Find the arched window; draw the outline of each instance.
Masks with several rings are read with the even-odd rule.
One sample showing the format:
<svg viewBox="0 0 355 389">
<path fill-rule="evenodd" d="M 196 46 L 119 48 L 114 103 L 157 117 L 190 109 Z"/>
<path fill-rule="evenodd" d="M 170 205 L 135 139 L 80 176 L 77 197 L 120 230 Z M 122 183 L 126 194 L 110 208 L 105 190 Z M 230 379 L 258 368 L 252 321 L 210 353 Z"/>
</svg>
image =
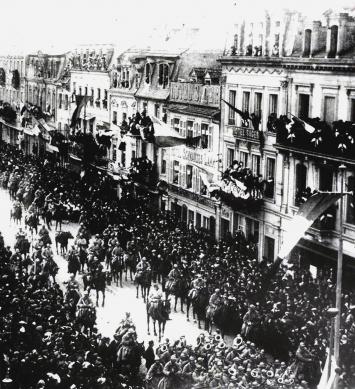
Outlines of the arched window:
<svg viewBox="0 0 355 389">
<path fill-rule="evenodd" d="M 307 167 L 300 163 L 296 165 L 296 170 L 295 189 L 296 187 L 295 194 L 295 205 L 299 205 L 302 201 L 303 195 L 305 194 L 307 182 Z"/>
<path fill-rule="evenodd" d="M 306 29 L 304 33 L 304 42 L 303 55 L 304 57 L 308 57 L 310 56 L 311 44 L 311 39 L 312 33 L 311 29 Z"/>
<path fill-rule="evenodd" d="M 334 25 L 331 27 L 330 28 L 330 34 L 329 38 L 330 40 L 328 56 L 329 58 L 335 57 L 337 50 L 338 30 L 338 26 Z"/>
<path fill-rule="evenodd" d="M 145 81 L 148 85 L 150 83 L 151 79 L 150 80 L 151 76 L 151 67 L 149 63 L 148 62 L 145 66 Z"/>
</svg>

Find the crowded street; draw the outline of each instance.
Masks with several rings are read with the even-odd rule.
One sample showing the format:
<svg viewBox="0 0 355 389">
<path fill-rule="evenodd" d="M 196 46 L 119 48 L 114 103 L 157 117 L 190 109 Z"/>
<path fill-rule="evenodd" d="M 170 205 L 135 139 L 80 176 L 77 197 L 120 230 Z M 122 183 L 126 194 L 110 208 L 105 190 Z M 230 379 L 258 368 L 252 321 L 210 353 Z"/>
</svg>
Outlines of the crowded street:
<svg viewBox="0 0 355 389">
<path fill-rule="evenodd" d="M 117 328 L 119 323 L 125 316 L 126 312 L 130 313 L 133 321 L 136 325 L 137 332 L 139 339 L 147 343 L 151 340 L 157 341 L 156 337 L 147 334 L 146 317 L 146 309 L 145 304 L 141 298 L 137 299 L 135 287 L 131 281 L 123 280 L 123 288 L 113 285 L 107 287 L 106 303 L 104 307 L 99 306 L 97 309 L 97 328 L 103 336 L 112 338 Z M 171 316 L 172 322 L 167 325 L 165 333 L 165 337 L 174 340 L 184 336 L 189 343 L 193 343 L 201 333 L 208 333 L 203 330 L 199 330 L 196 324 L 194 324 L 192 317 L 189 323 L 179 309 L 176 313 L 172 312 Z M 10 220 L 10 211 L 12 207 L 12 203 L 7 190 L 0 189 L 0 201 L 1 207 L 0 230 L 4 238 L 5 243 L 13 247 L 15 243 L 15 236 L 20 226 L 24 229 L 24 223 L 17 224 Z M 59 267 L 57 281 L 65 291 L 65 284 L 69 279 L 67 261 L 60 255 L 56 254 L 54 239 L 55 231 L 51 231 L 50 235 L 53 241 L 52 246 L 55 260 Z M 68 223 L 63 224 L 63 230 L 69 231 L 75 236 L 79 227 L 77 223 Z M 81 288 L 83 287 L 80 275 L 78 278 Z M 230 343 L 230 337 L 227 337 L 227 343 Z"/>
<path fill-rule="evenodd" d="M 0 32 L 5 38 L 0 45 L 0 389 L 355 389 L 355 8 L 345 0 L 335 6 L 330 0 L 318 4 L 309 2 L 238 0 L 213 1 L 131 0 L 71 1 L 17 0 L 4 3 Z"/>
</svg>

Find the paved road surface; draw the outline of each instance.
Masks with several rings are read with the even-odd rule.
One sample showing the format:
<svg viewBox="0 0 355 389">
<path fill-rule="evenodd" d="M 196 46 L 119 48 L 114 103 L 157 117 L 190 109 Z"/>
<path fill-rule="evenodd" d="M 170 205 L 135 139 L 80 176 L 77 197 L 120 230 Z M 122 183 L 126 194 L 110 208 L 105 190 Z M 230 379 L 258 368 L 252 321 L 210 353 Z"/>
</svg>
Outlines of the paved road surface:
<svg viewBox="0 0 355 389">
<path fill-rule="evenodd" d="M 103 336 L 112 337 L 119 323 L 125 316 L 125 312 L 130 312 L 133 320 L 137 327 L 138 339 L 147 341 L 153 339 L 157 343 L 158 339 L 152 336 L 152 328 L 151 331 L 151 336 L 147 335 L 147 330 L 145 309 L 145 305 L 142 299 L 136 299 L 136 290 L 134 286 L 131 282 L 124 282 L 123 288 L 113 286 L 109 286 L 106 294 L 106 300 L 105 307 L 101 307 L 97 308 L 97 327 Z M 185 335 L 188 343 L 194 343 L 199 334 L 204 331 L 199 330 L 196 324 L 191 321 L 187 322 L 186 317 L 179 310 L 179 303 L 177 313 L 172 312 L 170 316 L 172 320 L 167 322 L 165 336 L 172 341 L 177 340 L 180 336 Z M 5 240 L 5 244 L 13 246 L 19 226 L 10 221 L 10 212 L 12 205 L 7 191 L 0 189 L 0 228 Z M 68 280 L 69 276 L 67 272 L 67 261 L 58 255 L 55 255 L 55 260 L 59 267 L 59 272 L 56 280 L 63 286 L 63 282 Z M 77 224 L 70 223 L 68 224 L 63 224 L 62 229 L 66 231 L 71 231 L 74 237 L 78 228 Z M 232 338 L 227 337 L 225 342 L 230 343 Z M 54 230 L 51 233 L 52 243 L 54 240 Z M 53 243 L 53 252 L 55 252 L 55 244 Z M 96 296 L 92 295 L 93 301 Z"/>
</svg>

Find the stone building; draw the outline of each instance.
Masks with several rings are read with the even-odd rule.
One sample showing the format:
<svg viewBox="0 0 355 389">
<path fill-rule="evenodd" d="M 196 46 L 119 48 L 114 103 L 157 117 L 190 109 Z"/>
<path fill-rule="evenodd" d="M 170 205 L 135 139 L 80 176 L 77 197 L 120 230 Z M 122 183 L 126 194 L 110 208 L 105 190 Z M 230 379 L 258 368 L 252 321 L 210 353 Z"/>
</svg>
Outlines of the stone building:
<svg viewBox="0 0 355 389">
<path fill-rule="evenodd" d="M 352 191 L 354 187 L 354 154 L 350 153 L 355 136 L 353 126 L 355 115 L 354 39 L 355 29 L 354 17 L 346 13 L 336 14 L 328 11 L 317 21 L 310 20 L 298 13 L 288 11 L 277 17 L 268 14 L 261 20 L 240 23 L 236 28 L 233 44 L 229 53 L 221 58 L 222 73 L 226 80 L 221 97 L 244 112 L 253 113 L 260 118 L 260 128 L 263 142 L 250 120 L 244 120 L 224 103 L 221 107 L 221 130 L 223 134 L 224 167 L 228 166 L 233 158 L 241 161 L 254 172 L 263 176 L 270 183 L 263 197 L 263 207 L 257 212 L 233 209 L 233 219 L 230 225 L 231 232 L 240 229 L 258 243 L 260 258 L 275 259 L 283 239 L 283 235 L 289 221 L 297 211 L 303 192 L 317 190 L 340 191 L 339 165 L 346 164 L 344 190 Z M 340 209 L 338 204 L 313 224 L 292 253 L 294 258 L 309 262 L 330 261 L 336 259 L 339 236 Z M 313 134 L 300 139 L 298 134 L 290 131 L 283 137 L 276 135 L 275 118 L 286 114 L 290 120 L 293 115 L 328 130 L 330 146 L 326 147 L 325 136 L 319 136 L 320 129 Z M 344 246 L 345 260 L 355 260 L 355 225 L 353 197 L 349 195 L 344 202 Z M 341 146 L 337 120 L 348 122 L 348 144 Z"/>
</svg>

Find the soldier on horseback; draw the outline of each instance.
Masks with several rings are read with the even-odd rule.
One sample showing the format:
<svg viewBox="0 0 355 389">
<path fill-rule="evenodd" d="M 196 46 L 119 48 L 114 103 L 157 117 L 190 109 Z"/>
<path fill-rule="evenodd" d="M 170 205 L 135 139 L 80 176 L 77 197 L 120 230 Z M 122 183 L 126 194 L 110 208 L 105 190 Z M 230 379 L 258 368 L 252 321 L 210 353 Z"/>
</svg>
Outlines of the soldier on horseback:
<svg viewBox="0 0 355 389">
<path fill-rule="evenodd" d="M 145 273 L 143 272 L 151 271 L 151 268 L 149 263 L 146 258 L 147 257 L 143 257 L 138 263 L 136 268 L 136 272 L 139 273 Z"/>
<path fill-rule="evenodd" d="M 67 293 L 71 290 L 77 290 L 79 293 L 79 282 L 76 280 L 74 275 L 72 274 L 71 273 L 69 281 L 67 283 Z"/>
<path fill-rule="evenodd" d="M 241 335 L 247 337 L 251 329 L 256 323 L 259 317 L 259 315 L 255 307 L 252 303 L 243 318 L 243 322 L 241 330 Z"/>
<path fill-rule="evenodd" d="M 91 299 L 88 291 L 84 291 L 84 293 L 83 295 L 78 302 L 77 306 L 77 310 L 78 318 L 79 318 L 83 317 L 86 313 L 95 309 L 94 305 Z"/>
<path fill-rule="evenodd" d="M 169 273 L 168 276 L 168 280 L 166 284 L 166 294 L 168 297 L 169 293 L 170 293 L 174 294 L 178 281 L 181 279 L 182 275 L 180 270 L 178 264 L 174 264 L 173 268 L 172 269 Z"/>
<path fill-rule="evenodd" d="M 159 308 L 160 310 L 163 297 L 163 295 L 161 291 L 159 290 L 159 286 L 158 284 L 154 284 L 153 286 L 153 290 L 151 292 L 149 296 L 149 303 L 158 310 Z"/>
<path fill-rule="evenodd" d="M 203 278 L 201 274 L 198 274 L 196 278 L 192 281 L 192 288 L 190 292 L 189 293 L 189 297 L 193 300 L 194 300 L 199 292 L 206 286 L 206 282 Z"/>
<path fill-rule="evenodd" d="M 222 297 L 220 293 L 220 289 L 217 288 L 213 294 L 211 296 L 209 302 L 209 307 L 212 311 L 212 314 L 218 310 L 222 304 Z"/>
</svg>

